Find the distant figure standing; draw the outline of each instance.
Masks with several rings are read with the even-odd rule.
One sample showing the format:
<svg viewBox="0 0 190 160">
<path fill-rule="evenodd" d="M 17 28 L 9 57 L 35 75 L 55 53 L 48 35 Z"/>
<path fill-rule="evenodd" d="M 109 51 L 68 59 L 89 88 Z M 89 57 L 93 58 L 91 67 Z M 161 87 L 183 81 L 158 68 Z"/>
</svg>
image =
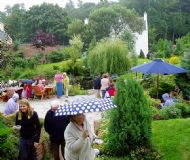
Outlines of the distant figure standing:
<svg viewBox="0 0 190 160">
<path fill-rule="evenodd" d="M 5 108 L 4 113 L 7 115 L 9 115 L 17 111 L 18 109 L 19 104 L 18 103 L 19 95 L 16 93 L 13 94 L 13 95 L 8 101 L 5 105 Z"/>
<path fill-rule="evenodd" d="M 69 78 L 66 73 L 65 71 L 63 74 L 63 82 L 64 86 L 63 84 L 64 88 L 64 94 L 67 99 L 68 97 L 69 83 Z"/>
<path fill-rule="evenodd" d="M 96 78 L 93 82 L 95 91 L 95 95 L 98 99 L 99 98 L 101 97 L 100 93 L 101 83 L 101 78 L 100 74 L 97 74 Z"/>
<path fill-rule="evenodd" d="M 155 56 L 154 52 L 152 52 L 152 53 L 151 57 L 152 55 L 152 60 L 154 60 Z"/>
<path fill-rule="evenodd" d="M 64 134 L 66 126 L 68 125 L 70 121 L 68 116 L 55 116 L 55 112 L 59 106 L 59 102 L 55 100 L 51 102 L 51 108 L 46 114 L 44 122 L 45 131 L 49 134 L 50 138 L 50 143 L 51 141 L 50 147 L 52 156 L 54 159 L 55 160 L 60 160 L 59 155 L 59 146 L 61 145 L 62 156 L 63 154 L 64 156 L 64 151 L 65 143 Z"/>
<path fill-rule="evenodd" d="M 110 83 L 109 79 L 107 74 L 103 74 L 103 78 L 101 80 L 101 86 L 102 98 L 104 98 L 106 93 L 106 89 L 109 87 Z"/>
<path fill-rule="evenodd" d="M 13 126 L 14 129 L 17 129 L 18 124 L 21 128 L 20 129 L 19 151 L 19 160 L 36 160 L 36 149 L 38 146 L 39 140 L 40 138 L 41 128 L 37 112 L 33 111 L 27 99 L 23 99 L 19 101 L 19 110 L 16 114 L 16 126 Z"/>
<path fill-rule="evenodd" d="M 147 59 L 150 59 L 150 52 L 148 52 L 147 55 Z"/>
<path fill-rule="evenodd" d="M 62 84 L 63 79 L 63 75 L 62 74 L 58 72 L 55 76 L 54 78 L 56 82 L 56 92 L 57 98 L 60 98 L 62 96 L 63 92 L 63 82 Z"/>
</svg>

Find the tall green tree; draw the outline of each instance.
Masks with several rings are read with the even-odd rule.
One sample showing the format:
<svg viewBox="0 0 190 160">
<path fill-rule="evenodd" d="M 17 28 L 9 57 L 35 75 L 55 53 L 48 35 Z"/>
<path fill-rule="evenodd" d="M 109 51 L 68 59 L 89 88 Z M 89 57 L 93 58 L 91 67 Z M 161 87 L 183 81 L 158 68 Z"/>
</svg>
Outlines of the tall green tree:
<svg viewBox="0 0 190 160">
<path fill-rule="evenodd" d="M 79 35 L 83 32 L 84 26 L 84 24 L 82 20 L 76 19 L 72 21 L 68 26 L 68 32 L 69 36 Z"/>
<path fill-rule="evenodd" d="M 117 106 L 117 108 L 111 111 L 110 115 L 110 119 L 107 137 L 107 142 L 106 144 L 109 150 L 110 154 L 115 156 L 122 157 L 126 156 L 129 152 L 136 149 L 140 147 L 149 146 L 151 138 L 151 114 L 149 109 L 147 100 L 144 94 L 143 88 L 139 83 L 133 79 L 129 79 L 121 78 L 117 82 L 116 86 L 117 88 L 117 92 L 114 101 Z"/>
<path fill-rule="evenodd" d="M 80 36 L 76 36 L 74 35 L 70 41 L 69 40 L 70 45 L 69 49 L 70 48 L 69 52 L 70 51 L 71 60 L 75 63 L 78 57 L 79 58 L 80 58 L 82 54 L 82 49 L 84 44 L 81 39 Z"/>
<path fill-rule="evenodd" d="M 142 1 L 136 0 L 119 0 L 120 3 L 125 6 L 132 9 L 133 8 L 139 13 L 143 16 L 143 12 L 147 12 L 148 16 L 148 20 L 149 26 L 156 29 L 157 34 L 156 39 L 157 40 L 161 38 L 164 39 L 166 38 L 175 42 L 175 39 L 180 37 L 183 36 L 189 32 L 190 27 L 189 22 L 190 24 L 190 19 L 188 15 L 190 11 L 189 2 L 189 0 L 161 0 L 157 1 L 153 0 L 140 0 Z"/>
<path fill-rule="evenodd" d="M 37 32 L 35 31 L 41 30 L 46 33 L 52 33 L 55 37 L 58 43 L 61 44 L 66 43 L 68 42 L 67 29 L 69 20 L 67 14 L 65 10 L 57 5 L 56 5 L 44 3 L 43 4 L 34 6 L 31 7 L 29 11 L 26 12 L 25 18 L 25 22 L 26 36 L 28 41 L 30 41 L 31 37 Z"/>
<path fill-rule="evenodd" d="M 186 48 L 184 54 L 184 55 L 181 61 L 181 66 L 187 70 L 187 73 L 181 74 L 179 74 L 177 75 L 175 80 L 177 85 L 180 89 L 182 91 L 183 97 L 186 100 L 190 100 L 190 82 L 189 84 L 190 80 L 190 47 L 188 48 Z"/>
<path fill-rule="evenodd" d="M 97 40 L 99 40 L 105 37 L 109 37 L 110 33 L 111 34 L 115 37 L 116 37 L 123 31 L 128 28 L 134 32 L 138 32 L 142 31 L 143 22 L 142 19 L 139 18 L 137 14 L 134 10 L 130 10 L 122 6 L 118 5 L 110 5 L 110 6 L 97 9 L 89 15 L 89 24 L 92 30 L 93 29 L 95 31 Z"/>
<path fill-rule="evenodd" d="M 7 11 L 5 12 L 7 16 L 5 18 L 4 22 L 6 26 L 6 30 L 7 32 L 13 40 L 20 40 L 22 43 L 24 40 L 24 16 L 26 12 L 25 7 L 24 9 L 24 4 L 16 4 L 12 7 L 8 7 L 7 5 Z"/>
</svg>

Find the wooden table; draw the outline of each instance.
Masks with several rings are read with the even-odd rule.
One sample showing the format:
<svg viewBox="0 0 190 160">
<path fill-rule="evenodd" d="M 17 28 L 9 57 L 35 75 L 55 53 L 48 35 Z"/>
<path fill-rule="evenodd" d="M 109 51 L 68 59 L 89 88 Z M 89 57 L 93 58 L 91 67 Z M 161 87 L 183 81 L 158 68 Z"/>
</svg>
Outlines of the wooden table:
<svg viewBox="0 0 190 160">
<path fill-rule="evenodd" d="M 53 95 L 53 92 L 54 86 L 46 86 L 44 87 L 45 89 L 45 94 L 46 98 L 49 98 L 52 93 Z"/>
</svg>

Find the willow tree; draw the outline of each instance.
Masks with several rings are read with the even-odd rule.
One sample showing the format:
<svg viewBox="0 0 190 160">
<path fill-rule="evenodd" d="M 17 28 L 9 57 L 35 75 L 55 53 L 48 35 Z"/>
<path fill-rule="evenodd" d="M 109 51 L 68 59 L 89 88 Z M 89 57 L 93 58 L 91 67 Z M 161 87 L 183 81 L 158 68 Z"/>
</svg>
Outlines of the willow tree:
<svg viewBox="0 0 190 160">
<path fill-rule="evenodd" d="M 128 70 L 131 66 L 131 60 L 128 50 L 127 44 L 123 41 L 119 39 L 114 39 L 116 40 L 110 39 L 105 39 L 101 41 L 100 41 L 93 49 L 89 51 L 88 58 L 88 64 L 90 68 L 92 73 L 101 73 L 105 72 L 121 74 Z"/>
</svg>

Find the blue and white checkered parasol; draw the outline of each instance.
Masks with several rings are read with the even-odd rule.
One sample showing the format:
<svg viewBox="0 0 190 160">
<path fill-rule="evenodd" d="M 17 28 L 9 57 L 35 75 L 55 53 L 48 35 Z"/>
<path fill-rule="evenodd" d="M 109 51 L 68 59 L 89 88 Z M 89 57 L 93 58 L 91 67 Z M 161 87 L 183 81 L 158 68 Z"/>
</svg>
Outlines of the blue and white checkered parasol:
<svg viewBox="0 0 190 160">
<path fill-rule="evenodd" d="M 94 112 L 102 112 L 102 111 L 114 108 L 116 108 L 116 107 L 115 103 L 114 105 L 111 99 L 107 99 L 89 98 L 80 98 L 82 99 L 78 99 L 70 103 L 61 105 L 57 110 L 55 115 L 57 116 L 68 115 L 75 115 L 83 113 Z"/>
</svg>

